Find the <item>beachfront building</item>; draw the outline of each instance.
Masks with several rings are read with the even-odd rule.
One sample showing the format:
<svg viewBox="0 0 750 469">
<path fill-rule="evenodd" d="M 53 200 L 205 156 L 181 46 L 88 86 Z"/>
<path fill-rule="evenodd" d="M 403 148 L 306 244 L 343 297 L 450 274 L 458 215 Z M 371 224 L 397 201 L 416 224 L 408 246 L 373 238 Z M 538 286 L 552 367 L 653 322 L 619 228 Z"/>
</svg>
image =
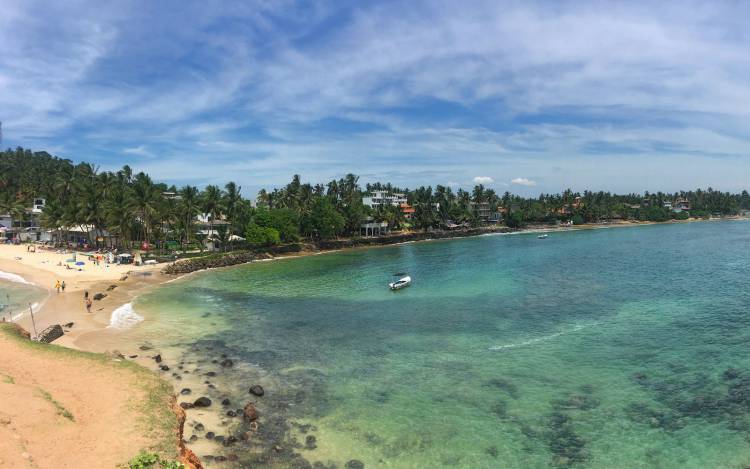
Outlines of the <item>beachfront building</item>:
<svg viewBox="0 0 750 469">
<path fill-rule="evenodd" d="M 8 214 L 4 214 L 0 215 L 0 239 L 7 240 L 12 240 L 17 242 L 38 241 L 47 242 L 52 240 L 49 232 L 41 228 L 41 215 L 46 203 L 45 199 L 34 199 L 32 207 L 25 209 L 22 218 L 15 218 Z"/>
<path fill-rule="evenodd" d="M 412 219 L 416 211 L 416 209 L 407 203 L 403 203 L 399 205 L 401 213 L 405 216 L 403 217 L 408 220 Z"/>
<path fill-rule="evenodd" d="M 471 202 L 470 205 L 471 209 L 473 210 L 477 217 L 484 221 L 488 221 L 490 217 L 491 213 L 490 204 L 487 202 Z"/>
<path fill-rule="evenodd" d="M 222 233 L 227 236 L 231 235 L 230 228 L 231 224 L 222 217 L 212 220 L 208 214 L 200 214 L 196 220 L 196 233 L 203 239 L 203 243 L 207 250 L 212 251 L 218 249 L 219 242 L 222 235 Z"/>
<path fill-rule="evenodd" d="M 383 205 L 388 205 L 398 207 L 402 205 L 409 205 L 405 194 L 401 193 L 393 193 L 385 191 L 374 191 L 363 197 L 362 201 L 364 205 L 373 208 Z"/>
<path fill-rule="evenodd" d="M 375 222 L 370 218 L 361 224 L 360 231 L 363 236 L 380 236 L 386 234 L 390 232 L 387 222 Z"/>
<path fill-rule="evenodd" d="M 675 202 L 672 209 L 674 212 L 680 212 L 692 210 L 690 204 L 688 200 L 684 198 L 680 198 L 675 201 Z"/>
</svg>

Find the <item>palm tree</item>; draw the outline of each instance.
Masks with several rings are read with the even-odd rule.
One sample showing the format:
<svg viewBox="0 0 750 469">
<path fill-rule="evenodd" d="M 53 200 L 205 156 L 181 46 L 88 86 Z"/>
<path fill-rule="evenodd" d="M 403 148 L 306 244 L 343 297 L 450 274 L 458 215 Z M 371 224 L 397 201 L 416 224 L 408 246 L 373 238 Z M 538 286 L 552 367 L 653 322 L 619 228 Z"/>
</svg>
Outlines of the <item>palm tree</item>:
<svg viewBox="0 0 750 469">
<path fill-rule="evenodd" d="M 213 225 L 216 219 L 221 215 L 223 208 L 222 206 L 223 196 L 221 189 L 217 186 L 213 185 L 207 185 L 203 193 L 201 199 L 201 208 L 208 218 L 209 226 L 209 237 L 213 237 L 215 234 L 213 231 Z"/>
<path fill-rule="evenodd" d="M 190 234 L 191 234 L 195 216 L 199 213 L 199 193 L 196 187 L 187 185 L 179 190 L 180 202 L 177 209 L 178 211 L 178 227 L 184 232 L 185 238 L 185 245 L 190 244 Z"/>
<path fill-rule="evenodd" d="M 225 185 L 224 207 L 225 207 L 228 220 L 236 231 L 236 227 L 234 226 L 240 202 L 242 200 L 241 193 L 241 187 L 237 186 L 234 182 L 230 182 Z"/>
<path fill-rule="evenodd" d="M 159 206 L 162 199 L 157 187 L 154 184 L 149 176 L 141 172 L 133 179 L 132 194 L 129 205 L 130 212 L 139 220 L 143 228 L 143 240 L 148 242 L 154 220 L 156 219 L 160 208 Z"/>
</svg>

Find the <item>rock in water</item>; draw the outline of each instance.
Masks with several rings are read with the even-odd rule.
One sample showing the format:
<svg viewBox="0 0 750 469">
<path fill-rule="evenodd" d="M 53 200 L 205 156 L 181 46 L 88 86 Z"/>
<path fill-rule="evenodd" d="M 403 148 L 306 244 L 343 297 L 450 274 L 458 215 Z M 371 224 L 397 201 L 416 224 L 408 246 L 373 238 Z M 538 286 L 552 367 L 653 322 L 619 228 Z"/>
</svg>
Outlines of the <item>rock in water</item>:
<svg viewBox="0 0 750 469">
<path fill-rule="evenodd" d="M 156 363 L 160 363 L 162 362 L 162 358 L 160 354 L 157 355 L 152 358 L 154 359 Z"/>
<path fill-rule="evenodd" d="M 232 360 L 227 358 L 220 362 L 220 366 L 227 368 L 227 367 L 231 367 L 233 366 L 233 362 Z"/>
<path fill-rule="evenodd" d="M 264 395 L 264 390 L 262 386 L 258 385 L 254 385 L 249 388 L 249 393 L 259 397 Z"/>
<path fill-rule="evenodd" d="M 211 400 L 207 397 L 203 396 L 195 400 L 193 404 L 194 407 L 207 407 L 211 405 Z"/>
<path fill-rule="evenodd" d="M 185 410 L 190 409 L 194 407 L 192 403 L 186 402 L 182 402 L 181 404 L 180 402 L 180 407 Z"/>
<path fill-rule="evenodd" d="M 58 324 L 50 326 L 42 331 L 38 336 L 38 341 L 44 343 L 50 343 L 65 334 L 61 326 Z"/>
<path fill-rule="evenodd" d="M 169 371 L 170 368 L 165 364 L 161 364 L 160 367 L 161 370 L 164 371 Z"/>
<path fill-rule="evenodd" d="M 103 293 L 98 293 L 93 296 L 93 298 L 94 300 L 99 301 L 106 297 L 108 295 Z"/>
<path fill-rule="evenodd" d="M 345 468 L 348 469 L 364 469 L 364 463 L 358 460 L 354 459 L 349 461 L 345 464 Z"/>
<path fill-rule="evenodd" d="M 314 449 L 317 447 L 316 442 L 316 437 L 312 435 L 308 435 L 305 439 L 305 447 L 308 449 Z"/>
<path fill-rule="evenodd" d="M 231 405 L 230 399 L 226 398 L 222 400 L 222 404 L 223 406 L 227 406 Z"/>
<path fill-rule="evenodd" d="M 72 328 L 74 326 L 74 322 L 70 322 L 65 324 L 64 323 L 63 327 L 68 328 Z"/>
<path fill-rule="evenodd" d="M 187 395 L 191 394 L 191 389 L 187 388 L 183 388 L 181 391 L 182 396 L 183 395 Z"/>
<path fill-rule="evenodd" d="M 244 419 L 251 422 L 257 420 L 258 416 L 257 411 L 253 404 L 254 403 L 247 403 L 243 410 L 243 415 Z"/>
</svg>

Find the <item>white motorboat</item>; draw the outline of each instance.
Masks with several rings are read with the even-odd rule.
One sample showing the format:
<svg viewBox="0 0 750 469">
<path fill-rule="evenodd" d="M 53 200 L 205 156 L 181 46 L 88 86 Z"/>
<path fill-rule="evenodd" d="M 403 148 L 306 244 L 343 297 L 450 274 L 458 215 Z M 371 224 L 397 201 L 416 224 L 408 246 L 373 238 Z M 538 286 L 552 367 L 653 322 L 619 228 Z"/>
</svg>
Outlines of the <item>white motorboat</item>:
<svg viewBox="0 0 750 469">
<path fill-rule="evenodd" d="M 404 275 L 397 280 L 388 284 L 391 290 L 398 290 L 407 287 L 411 284 L 412 280 L 410 276 L 403 274 L 395 274 L 398 276 Z"/>
<path fill-rule="evenodd" d="M 548 238 L 548 234 L 540 234 L 539 236 L 538 234 L 538 239 L 544 239 Z"/>
</svg>

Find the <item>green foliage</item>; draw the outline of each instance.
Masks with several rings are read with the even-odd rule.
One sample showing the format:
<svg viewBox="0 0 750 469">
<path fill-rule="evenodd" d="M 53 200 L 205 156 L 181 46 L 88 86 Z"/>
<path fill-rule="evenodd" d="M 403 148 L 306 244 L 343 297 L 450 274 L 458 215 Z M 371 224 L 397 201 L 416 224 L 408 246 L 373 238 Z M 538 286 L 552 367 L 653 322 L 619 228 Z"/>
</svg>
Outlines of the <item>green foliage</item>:
<svg viewBox="0 0 750 469">
<path fill-rule="evenodd" d="M 506 225 L 511 228 L 520 228 L 523 224 L 523 214 L 519 211 L 514 211 L 508 215 L 505 219 Z"/>
<path fill-rule="evenodd" d="M 684 212 L 675 214 L 667 207 L 679 203 L 694 217 L 709 217 L 715 215 L 733 215 L 750 208 L 750 195 L 746 190 L 739 194 L 716 191 L 711 188 L 673 193 L 617 194 L 600 192 L 566 190 L 559 194 L 544 194 L 527 198 L 505 192 L 501 196 L 492 189 L 478 184 L 470 191 L 443 186 L 402 189 L 387 183 L 371 183 L 362 188 L 356 175 L 350 174 L 325 184 L 304 183 L 299 175 L 294 175 L 288 185 L 269 191 L 262 189 L 256 196 L 257 210 L 241 194 L 241 188 L 231 181 L 223 186 L 209 185 L 202 191 L 192 185 L 179 188 L 154 181 L 145 173 L 134 174 L 128 165 L 117 171 L 101 171 L 94 165 L 58 158 L 46 153 L 17 148 L 0 152 L 0 213 L 9 213 L 21 221 L 34 198 L 44 198 L 48 202 L 41 219 L 43 226 L 57 232 L 63 228 L 90 225 L 100 234 L 105 231 L 115 235 L 102 246 L 92 238 L 86 241 L 99 247 L 132 248 L 147 240 L 151 245 L 179 244 L 185 251 L 203 239 L 198 231 L 197 215 L 206 213 L 210 230 L 228 220 L 230 226 L 221 237 L 242 233 L 253 224 L 265 230 L 253 228 L 254 240 L 264 244 L 297 242 L 301 236 L 324 238 L 358 234 L 362 221 L 371 216 L 378 222 L 386 221 L 391 228 L 434 229 L 451 222 L 482 225 L 487 209 L 478 207 L 489 207 L 491 213 L 503 207 L 515 215 L 505 217 L 507 226 L 518 227 L 525 223 L 552 223 L 573 218 L 574 222 L 594 222 L 619 219 L 662 221 L 685 218 Z M 385 205 L 372 209 L 363 205 L 362 197 L 373 190 L 404 194 L 416 212 L 408 220 L 400 207 Z"/>
<path fill-rule="evenodd" d="M 142 452 L 128 462 L 129 469 L 184 469 L 184 465 L 176 461 L 172 461 L 163 459 L 156 453 L 150 453 Z"/>
<path fill-rule="evenodd" d="M 302 222 L 303 232 L 310 236 L 326 239 L 332 238 L 340 234 L 344 229 L 346 225 L 346 221 L 343 215 L 338 212 L 328 198 L 319 198 L 313 202 L 312 210 L 307 214 L 303 216 Z"/>
<path fill-rule="evenodd" d="M 579 225 L 584 224 L 585 221 L 582 215 L 580 214 L 576 214 L 571 217 L 571 220 L 574 225 Z"/>
<path fill-rule="evenodd" d="M 262 246 L 266 247 L 279 244 L 281 240 L 279 233 L 276 229 L 269 227 L 259 225 L 255 223 L 251 223 L 247 228 L 245 234 L 246 242 L 251 245 L 256 246 Z"/>
<path fill-rule="evenodd" d="M 677 220 L 687 220 L 689 219 L 689 215 L 688 212 L 683 211 L 675 214 L 674 213 L 674 218 Z"/>
</svg>

